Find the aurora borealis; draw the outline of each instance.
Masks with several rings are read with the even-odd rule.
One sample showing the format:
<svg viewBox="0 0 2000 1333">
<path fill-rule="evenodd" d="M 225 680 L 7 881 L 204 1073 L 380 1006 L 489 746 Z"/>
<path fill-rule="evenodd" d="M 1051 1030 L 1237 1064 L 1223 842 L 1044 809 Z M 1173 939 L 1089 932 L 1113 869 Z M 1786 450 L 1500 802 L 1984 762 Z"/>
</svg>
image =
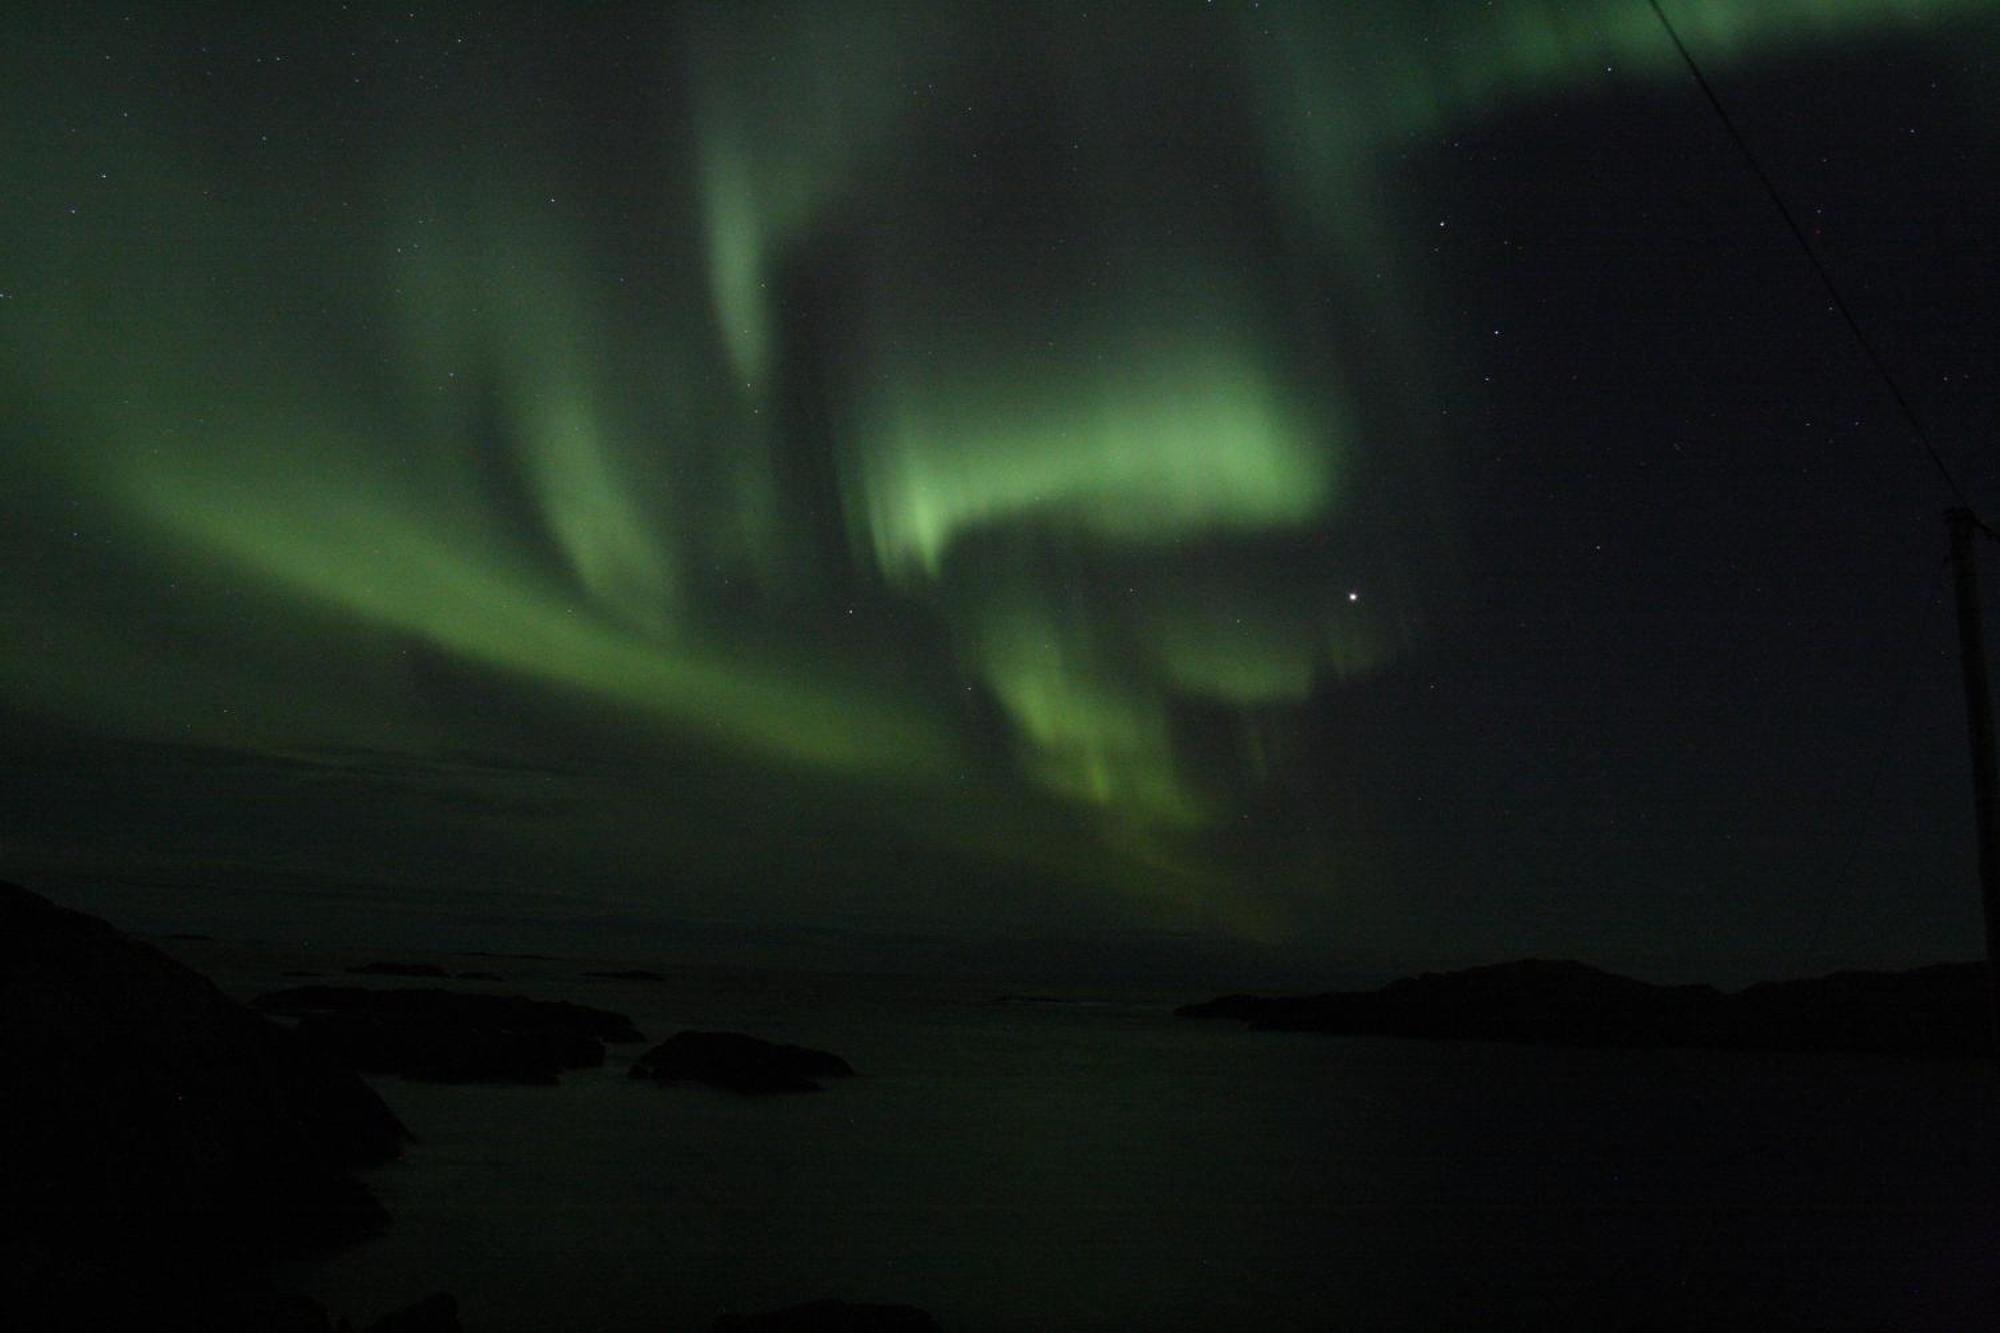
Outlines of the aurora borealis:
<svg viewBox="0 0 2000 1333">
<path fill-rule="evenodd" d="M 630 911 L 781 919 L 1076 920 L 1366 948 L 1476 949 L 1493 921 L 1564 918 L 1558 941 L 1632 949 L 1704 884 L 1826 875 L 1824 810 L 1851 804 L 1884 727 L 1872 649 L 1772 713 L 1793 666 L 1837 655 L 1835 625 L 1916 623 L 1934 497 L 1890 415 L 1801 276 L 1644 3 L 1436 3 L 1412 4 L 785 4 L 376 9 L 35 7 L 9 16 L 0 280 L 7 427 L 0 495 L 0 701 L 30 762 L 68 774 L 3 827 L 52 863 L 83 863 L 105 789 L 153 791 L 107 862 L 216 859 L 442 895 L 454 877 Z M 1943 423 L 1980 420 L 1993 383 L 1949 379 L 1994 346 L 1990 314 L 1952 273 L 1898 302 L 1869 236 L 1988 243 L 1995 110 L 1985 89 L 2000 7 L 1968 0 L 1731 1 L 1669 8 L 1793 184 L 1833 210 L 1828 237 Z M 1801 155 L 1856 141 L 1815 105 L 1875 66 L 1894 89 L 1929 89 L 1922 149 L 1853 148 L 1856 176 L 1911 162 L 1894 192 L 1843 195 Z M 1860 547 L 1898 562 L 1895 585 L 1809 576 L 1799 611 L 1768 601 L 1820 558 L 1721 538 L 1802 485 L 1801 532 L 1873 524 Z M 1737 827 L 1766 760 L 1834 773 L 1784 827 Z M 1648 854 L 1693 792 L 1731 811 L 1665 860 Z M 1596 901 L 1633 854 L 1658 881 L 1629 918 Z M 1922 852 L 1883 842 L 1883 863 L 1957 868 L 1954 812 Z M 1834 482 L 1807 460 L 1829 422 L 1860 442 Z M 1743 911 L 1794 936 L 1817 909 L 1777 897 Z M 1609 535 L 1621 551 L 1601 588 L 1569 572 Z M 239 761 L 289 794 L 231 813 L 260 782 L 213 777 Z M 1961 753 L 1909 762 L 1918 807 Z M 1845 734 L 1820 705 L 1847 689 L 1867 700 Z M 1784 419 L 1798 449 L 1742 461 Z M 1589 248 L 1627 234 L 1652 268 Z M 190 766 L 179 796 L 134 774 Z"/>
</svg>

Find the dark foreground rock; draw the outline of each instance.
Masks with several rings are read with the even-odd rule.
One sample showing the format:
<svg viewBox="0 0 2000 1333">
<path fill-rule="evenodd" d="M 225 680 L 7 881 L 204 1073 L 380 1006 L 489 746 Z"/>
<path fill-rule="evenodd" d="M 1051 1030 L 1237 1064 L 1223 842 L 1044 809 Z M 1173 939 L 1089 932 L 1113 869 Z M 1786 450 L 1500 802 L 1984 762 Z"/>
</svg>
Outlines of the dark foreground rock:
<svg viewBox="0 0 2000 1333">
<path fill-rule="evenodd" d="M 272 1257 L 371 1235 L 386 1216 L 350 1171 L 396 1157 L 409 1135 L 370 1088 L 291 1032 L 230 1000 L 200 975 L 90 916 L 60 908 L 18 886 L 0 884 L 0 1289 L 0 1325 L 10 1329 L 295 1327 L 310 1314 L 296 1299 L 260 1291 L 256 1274 Z"/>
<path fill-rule="evenodd" d="M 307 1297 L 275 1289 L 260 1269 L 209 1266 L 167 1273 L 156 1268 L 112 1261 L 54 1260 L 45 1252 L 0 1247 L 0 1326 L 12 1333 L 273 1333 L 353 1333 L 354 1325 Z M 455 1298 L 440 1292 L 362 1325 L 362 1333 L 462 1333 Z"/>
<path fill-rule="evenodd" d="M 625 970 L 587 971 L 583 975 L 591 978 L 649 982 L 660 982 L 666 980 L 662 974 L 648 969 L 623 969 Z"/>
<path fill-rule="evenodd" d="M 779 1094 L 818 1091 L 817 1079 L 852 1076 L 854 1072 L 845 1060 L 828 1053 L 797 1046 L 774 1043 L 737 1033 L 682 1031 L 645 1053 L 632 1065 L 631 1076 L 663 1082 L 695 1081 L 742 1094 Z"/>
<path fill-rule="evenodd" d="M 605 1042 L 637 1042 L 645 1039 L 625 1015 L 571 1003 L 430 989 L 375 989 L 360 987 L 306 986 L 261 995 L 251 1002 L 259 1009 L 298 1017 L 301 1034 L 317 1049 L 364 1073 L 392 1074 L 440 1082 L 493 1081 L 554 1084 L 563 1070 L 601 1066 L 605 1061 Z"/>
<path fill-rule="evenodd" d="M 158 1265 L 126 1262 L 117 1257 L 83 1258 L 73 1254 L 58 1255 L 31 1245 L 0 1246 L 0 1325 L 15 1333 L 135 1333 L 165 1329 L 205 1333 L 335 1333 L 326 1311 L 308 1298 L 272 1289 L 255 1268 L 209 1264 L 178 1273 L 163 1271 Z"/>
<path fill-rule="evenodd" d="M 760 1314 L 721 1316 L 713 1326 L 714 1333 L 940 1333 L 940 1326 L 933 1316 L 915 1306 L 853 1303 L 836 1300 L 821 1300 Z"/>
<path fill-rule="evenodd" d="M 1234 1019 L 1260 1029 L 1604 1047 L 1798 1050 L 1943 1055 L 1983 1055 L 1991 1046 L 1984 965 L 1946 964 L 1897 973 L 1847 972 L 1810 980 L 1764 983 L 1731 995 L 1707 986 L 1656 986 L 1574 962 L 1528 960 L 1398 980 L 1376 991 L 1331 993 L 1300 997 L 1226 996 L 1175 1011 L 1182 1016 Z"/>
</svg>

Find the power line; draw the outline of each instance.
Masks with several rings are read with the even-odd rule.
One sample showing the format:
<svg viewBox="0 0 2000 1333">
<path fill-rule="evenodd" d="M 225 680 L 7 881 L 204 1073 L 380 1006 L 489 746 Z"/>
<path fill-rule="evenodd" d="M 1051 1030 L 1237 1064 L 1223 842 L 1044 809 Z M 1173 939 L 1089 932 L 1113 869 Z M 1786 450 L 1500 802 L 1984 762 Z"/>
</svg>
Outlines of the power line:
<svg viewBox="0 0 2000 1333">
<path fill-rule="evenodd" d="M 1646 0 L 1692 76 L 1797 242 L 1869 363 L 1887 387 L 1910 429 L 1961 507 L 1971 510 L 1971 503 L 1936 448 L 1927 430 L 1884 360 L 1855 317 L 1831 275 L 1799 225 L 1788 205 L 1739 129 L 1657 0 Z M 1981 520 L 1977 525 L 1991 537 L 1993 533 Z"/>
</svg>

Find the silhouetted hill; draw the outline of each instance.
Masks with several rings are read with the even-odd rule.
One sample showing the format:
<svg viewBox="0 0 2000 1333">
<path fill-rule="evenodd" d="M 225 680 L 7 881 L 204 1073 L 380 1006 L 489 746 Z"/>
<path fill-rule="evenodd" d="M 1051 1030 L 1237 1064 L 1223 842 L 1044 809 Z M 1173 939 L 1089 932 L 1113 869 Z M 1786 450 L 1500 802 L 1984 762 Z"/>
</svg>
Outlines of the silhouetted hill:
<svg viewBox="0 0 2000 1333">
<path fill-rule="evenodd" d="M 1176 1010 L 1183 1017 L 1236 1019 L 1259 1029 L 1585 1046 L 1811 1050 L 1952 1055 L 1984 1054 L 1992 1046 L 1984 964 L 1944 964 L 1903 972 L 1845 972 L 1815 979 L 1757 984 L 1733 995 L 1705 986 L 1657 986 L 1570 961 L 1526 960 L 1397 980 L 1377 990 L 1290 997 L 1231 995 Z"/>
</svg>

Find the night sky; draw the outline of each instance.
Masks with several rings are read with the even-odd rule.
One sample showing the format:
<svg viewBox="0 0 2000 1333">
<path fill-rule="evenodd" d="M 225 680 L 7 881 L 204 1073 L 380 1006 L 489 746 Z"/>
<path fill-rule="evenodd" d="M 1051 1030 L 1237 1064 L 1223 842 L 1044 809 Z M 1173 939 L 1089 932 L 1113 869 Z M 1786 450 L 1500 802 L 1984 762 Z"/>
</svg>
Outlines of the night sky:
<svg viewBox="0 0 2000 1333">
<path fill-rule="evenodd" d="M 1330 975 L 1562 954 L 1650 975 L 1726 980 L 1976 955 L 1980 948 L 1967 758 L 1941 511 L 1954 501 L 1644 1 L 798 4 L 9 6 L 0 21 L 0 871 L 138 925 L 465 942 L 721 930 L 978 949 L 998 940 L 1107 969 L 1159 949 Z M 1677 0 L 1665 6 L 1979 511 L 2000 516 L 2000 4 L 1961 0 Z"/>
</svg>

